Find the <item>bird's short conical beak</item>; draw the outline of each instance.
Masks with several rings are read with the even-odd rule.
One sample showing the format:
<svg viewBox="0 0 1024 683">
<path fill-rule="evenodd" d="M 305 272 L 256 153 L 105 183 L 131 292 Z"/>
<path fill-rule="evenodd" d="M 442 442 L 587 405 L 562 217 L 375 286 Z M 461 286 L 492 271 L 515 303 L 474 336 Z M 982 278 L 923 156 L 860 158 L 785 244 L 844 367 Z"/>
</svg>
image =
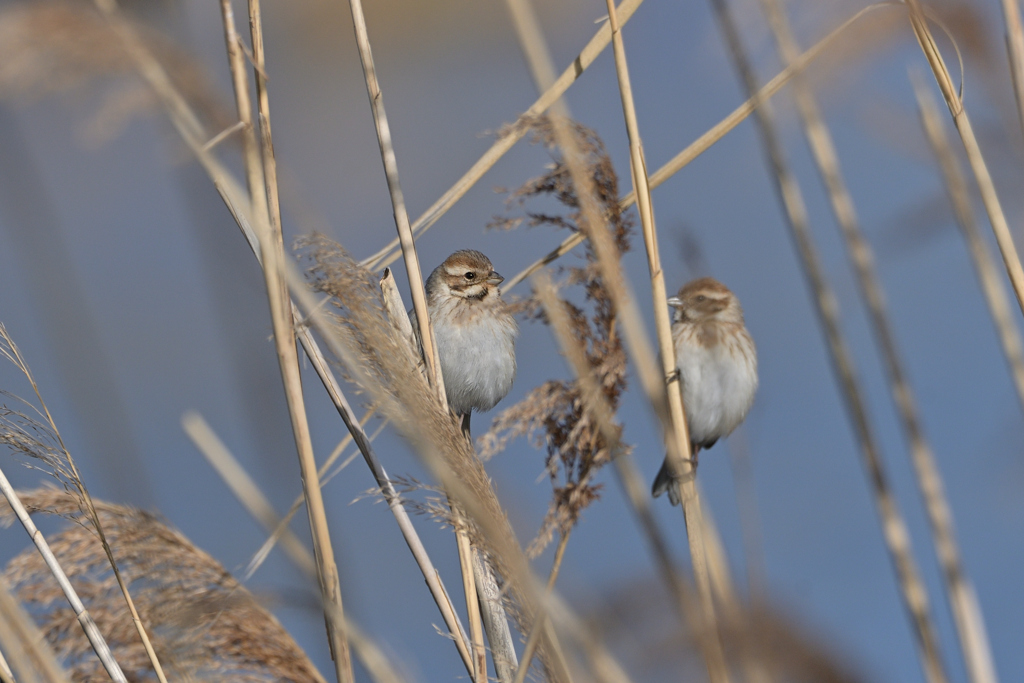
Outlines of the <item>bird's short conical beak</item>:
<svg viewBox="0 0 1024 683">
<path fill-rule="evenodd" d="M 490 284 L 497 285 L 504 281 L 504 277 L 492 270 L 487 281 Z"/>
<path fill-rule="evenodd" d="M 683 307 L 683 301 L 677 297 L 673 296 L 667 300 L 668 305 L 674 307 Z"/>
</svg>

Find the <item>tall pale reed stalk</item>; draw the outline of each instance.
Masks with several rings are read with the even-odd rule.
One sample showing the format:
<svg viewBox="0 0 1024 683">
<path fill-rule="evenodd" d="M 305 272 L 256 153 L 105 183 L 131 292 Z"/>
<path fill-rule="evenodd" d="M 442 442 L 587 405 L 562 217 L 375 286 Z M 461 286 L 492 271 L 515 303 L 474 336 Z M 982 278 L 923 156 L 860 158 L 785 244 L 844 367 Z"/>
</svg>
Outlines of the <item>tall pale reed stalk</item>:
<svg viewBox="0 0 1024 683">
<path fill-rule="evenodd" d="M 757 110 L 757 121 L 777 192 L 806 277 L 813 292 L 817 312 L 827 339 L 830 355 L 858 440 L 882 525 L 883 535 L 896 573 L 904 604 L 910 616 L 926 678 L 930 683 L 947 683 L 948 679 L 942 661 L 934 625 L 929 612 L 927 592 L 913 557 L 908 530 L 899 510 L 882 463 L 869 422 L 866 408 L 855 373 L 852 358 L 841 332 L 837 303 L 827 281 L 810 233 L 807 212 L 797 180 L 789 170 L 768 103 L 763 103 Z M 757 93 L 756 76 L 742 43 L 741 37 L 724 0 L 710 0 L 735 66 L 748 93 Z"/>
<path fill-rule="evenodd" d="M 1024 270 L 991 176 L 975 135 L 960 93 L 955 88 L 953 79 L 942 57 L 927 21 L 925 13 L 918 0 L 906 0 L 912 28 L 926 58 L 956 126 L 977 184 L 1003 259 L 1005 269 L 1013 287 L 1019 306 L 1024 314 Z"/>
<path fill-rule="evenodd" d="M 1024 133 L 1024 27 L 1022 23 L 1019 0 L 1001 0 L 1006 31 L 1007 53 L 1013 87 L 1018 108 L 1019 122 Z"/>
<path fill-rule="evenodd" d="M 942 571 L 948 602 L 952 611 L 961 649 L 972 683 L 995 683 L 991 654 L 983 628 L 972 617 L 981 612 L 976 602 L 973 586 L 963 566 L 953 524 L 953 517 L 939 469 L 920 420 L 913 391 L 903 369 L 871 247 L 863 235 L 852 198 L 845 183 L 832 137 L 815 98 L 805 80 L 798 76 L 791 85 L 809 146 L 826 187 L 834 215 L 839 226 L 863 296 L 888 377 L 891 391 L 910 450 L 910 454 L 932 532 L 933 543 Z M 760 0 L 775 38 L 782 62 L 787 64 L 798 58 L 800 51 L 779 0 Z"/>
<path fill-rule="evenodd" d="M 967 181 L 951 145 L 940 117 L 937 104 L 918 77 L 912 78 L 923 126 L 943 176 L 954 214 L 967 243 L 978 278 L 996 328 L 1021 405 L 1024 409 L 1024 342 L 1014 319 L 1009 296 L 1006 291 L 995 260 L 977 224 Z"/>
</svg>

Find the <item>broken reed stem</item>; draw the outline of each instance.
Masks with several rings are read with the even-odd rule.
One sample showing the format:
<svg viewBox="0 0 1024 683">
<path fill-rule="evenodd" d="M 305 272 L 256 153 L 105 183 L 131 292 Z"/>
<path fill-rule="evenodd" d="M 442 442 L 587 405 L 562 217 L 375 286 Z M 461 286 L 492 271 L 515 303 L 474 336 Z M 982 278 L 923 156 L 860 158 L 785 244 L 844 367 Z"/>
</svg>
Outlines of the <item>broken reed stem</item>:
<svg viewBox="0 0 1024 683">
<path fill-rule="evenodd" d="M 374 122 L 400 242 L 409 280 L 412 299 L 430 384 L 434 387 L 441 405 L 447 406 L 446 396 L 432 326 L 429 319 L 423 277 L 399 180 L 396 156 L 393 147 L 381 90 L 377 78 L 361 0 L 348 0 L 358 48 Z"/>
<path fill-rule="evenodd" d="M 707 554 L 703 513 L 696 491 L 695 471 L 691 462 L 690 442 L 667 304 L 667 294 L 662 267 L 645 160 L 637 120 L 625 50 L 613 0 L 606 0 L 613 39 L 613 49 L 620 96 L 629 144 L 633 186 L 642 228 L 649 270 L 655 323 L 672 427 L 665 434 L 675 436 L 675 448 L 667 448 L 666 462 L 679 490 L 695 579 L 707 628 L 714 634 L 718 633 L 718 620 L 712 595 L 710 569 Z M 728 669 L 719 653 L 719 645 L 705 661 L 711 683 L 730 681 Z M 728 571 L 725 567 L 725 574 L 717 578 L 729 584 Z M 719 575 L 724 568 L 718 565 Z"/>
<path fill-rule="evenodd" d="M 299 464 L 313 544 L 322 601 L 333 606 L 325 611 L 326 626 L 338 683 L 355 683 L 348 644 L 338 627 L 337 617 L 344 614 L 339 579 L 318 477 L 304 401 L 288 285 L 283 273 L 285 259 L 281 224 L 276 165 L 271 128 L 259 0 L 249 0 L 249 14 L 256 85 L 261 154 L 269 221 L 256 223 L 258 227 L 267 226 L 258 232 L 264 258 L 264 275 L 270 307 L 275 343 Z M 241 83 L 236 83 L 236 90 L 245 86 Z"/>
<path fill-rule="evenodd" d="M 1024 273 L 1016 247 L 991 176 L 979 146 L 962 100 L 954 87 L 952 78 L 946 66 L 929 27 L 919 0 L 906 0 L 913 31 L 924 53 L 959 133 L 970 165 L 979 188 L 983 204 L 987 213 L 1001 253 L 1006 271 L 1014 290 L 1020 308 L 1024 313 Z"/>
<path fill-rule="evenodd" d="M 1024 132 L 1024 28 L 1021 17 L 1019 0 L 1002 0 L 1001 4 L 1006 27 L 1007 54 L 1010 70 L 1012 83 L 1018 108 L 1019 122 Z"/>
<path fill-rule="evenodd" d="M 881 2 L 864 8 L 848 19 L 800 56 L 791 66 L 785 68 L 736 109 L 670 160 L 649 177 L 649 187 L 653 189 L 659 186 L 706 151 L 754 112 L 761 102 L 765 102 L 785 86 L 794 76 L 805 68 L 841 35 L 865 15 L 877 9 L 898 6 L 898 3 Z M 502 293 L 509 291 L 541 268 L 556 260 L 583 242 L 585 236 L 581 233 L 574 233 L 568 237 L 555 249 L 506 281 L 501 289 Z M 619 201 L 623 211 L 636 202 L 636 194 L 631 192 Z M 619 10 L 620 23 L 625 24 L 622 12 L 627 2 Z"/>
<path fill-rule="evenodd" d="M 850 418 L 853 422 L 881 521 L 883 534 L 896 573 L 904 604 L 910 616 L 926 677 L 929 683 L 946 683 L 947 679 L 941 657 L 936 633 L 929 612 L 927 592 L 914 561 L 910 545 L 910 536 L 891 490 L 871 430 L 866 409 L 855 374 L 852 358 L 841 332 L 836 300 L 828 284 L 810 233 L 807 212 L 798 183 L 786 164 L 782 146 L 776 131 L 769 104 L 765 102 L 757 110 L 757 120 L 779 199 L 806 276 L 813 292 L 818 315 L 827 339 L 832 365 L 843 393 Z M 748 93 L 757 93 L 756 76 L 724 0 L 710 0 L 735 66 Z"/>
<path fill-rule="evenodd" d="M 942 569 L 947 598 L 953 614 L 961 649 L 972 683 L 994 683 L 990 649 L 983 629 L 977 630 L 979 624 L 972 622 L 971 615 L 978 612 L 978 606 L 972 603 L 974 591 L 962 563 L 953 525 L 953 517 L 933 451 L 924 433 L 913 392 L 903 369 L 871 248 L 863 234 L 852 198 L 844 180 L 833 140 L 813 94 L 802 77 L 798 76 L 791 85 L 809 146 L 825 184 L 831 205 L 856 274 L 861 293 L 867 305 L 873 330 L 882 355 L 892 394 L 910 450 L 910 455 L 931 528 L 934 547 Z M 779 0 L 760 0 L 774 36 L 782 62 L 788 64 L 798 57 L 800 51 Z"/>
<path fill-rule="evenodd" d="M 539 641 L 540 634 L 549 622 L 546 614 L 535 620 L 526 642 L 520 664 L 516 672 L 514 683 L 524 683 L 525 677 L 529 669 Z M 544 596 L 545 603 L 550 596 L 558 577 L 562 561 L 571 532 L 571 528 L 561 534 L 555 553 L 553 563 L 549 575 Z"/>
<path fill-rule="evenodd" d="M 1022 409 L 1024 407 L 1024 342 L 1014 320 L 1008 296 L 993 257 L 977 223 L 973 209 L 968 185 L 941 121 L 936 103 L 919 78 L 912 77 L 923 126 L 942 173 L 955 217 L 967 243 L 978 278 L 996 328 L 1004 354 L 1010 367 L 1011 374 Z"/>
<path fill-rule="evenodd" d="M 473 187 L 516 143 L 529 132 L 529 126 L 521 124 L 543 114 L 556 102 L 596 59 L 610 42 L 611 33 L 607 23 L 603 23 L 594 36 L 564 71 L 518 119 L 519 123 L 508 127 L 477 162 L 413 224 L 412 228 L 415 238 L 419 236 L 433 225 Z M 375 254 L 363 260 L 360 265 L 372 270 L 386 266 L 396 260 L 399 240 L 395 239 Z M 626 0 L 619 6 L 619 16 L 623 25 L 635 12 L 643 0 Z"/>
<path fill-rule="evenodd" d="M 118 683 L 127 683 L 127 679 L 118 664 L 114 659 L 109 647 L 50 548 L 45 538 L 35 525 L 17 494 L 0 468 L 0 490 L 37 548 L 50 571 L 60 586 L 69 603 L 77 616 L 78 621 L 91 645 L 111 679 Z"/>
</svg>

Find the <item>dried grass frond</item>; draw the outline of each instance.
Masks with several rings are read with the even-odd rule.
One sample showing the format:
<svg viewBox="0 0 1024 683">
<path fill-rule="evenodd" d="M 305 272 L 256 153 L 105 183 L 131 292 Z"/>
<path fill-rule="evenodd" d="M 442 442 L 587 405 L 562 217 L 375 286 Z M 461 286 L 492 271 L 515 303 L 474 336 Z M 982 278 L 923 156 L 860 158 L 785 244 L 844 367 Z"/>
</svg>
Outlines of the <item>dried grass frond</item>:
<svg viewBox="0 0 1024 683">
<path fill-rule="evenodd" d="M 118 32 L 110 21 L 88 5 L 55 0 L 46 2 L 14 3 L 0 10 L 0 98 L 36 98 L 81 87 L 103 77 L 134 74 L 135 66 Z M 230 125 L 234 117 L 227 114 L 201 66 L 189 55 L 156 31 L 136 25 L 135 30 L 139 32 L 167 70 L 175 85 L 216 129 Z M 90 125 L 91 132 L 106 135 L 133 116 L 156 109 L 159 103 L 148 87 L 139 82 L 128 88 L 115 88 L 107 92 L 96 119 Z"/>
<path fill-rule="evenodd" d="M 526 436 L 536 448 L 547 448 L 545 468 L 553 486 L 553 498 L 542 526 L 527 552 L 535 557 L 550 543 L 556 530 L 563 535 L 576 523 L 583 509 L 599 497 L 601 485 L 591 483 L 594 473 L 612 457 L 601 426 L 594 423 L 593 413 L 586 408 L 579 381 L 551 380 L 534 389 L 519 403 L 503 411 L 480 441 L 482 457 L 491 457 L 516 438 Z M 582 265 L 560 267 L 567 285 L 582 287 L 583 305 L 561 300 L 575 342 L 582 348 L 593 374 L 610 406 L 615 409 L 626 386 L 626 354 L 620 337 L 616 332 L 616 309 L 606 286 L 591 242 L 587 240 Z M 568 210 L 565 214 L 525 211 L 526 222 L 531 227 L 545 225 L 577 232 L 586 232 L 578 195 L 569 170 L 557 150 L 554 130 L 548 117 L 531 120 L 533 142 L 543 144 L 551 151 L 555 163 L 546 174 L 530 180 L 506 199 L 509 207 L 523 207 L 528 201 L 551 197 Z M 609 156 L 597 133 L 574 121 L 569 126 L 575 136 L 588 173 L 592 178 L 605 220 L 611 228 L 619 257 L 629 250 L 632 224 L 618 201 L 618 179 Z M 516 306 L 530 318 L 548 323 L 535 296 Z M 519 223 L 522 219 L 498 217 L 491 225 L 506 227 Z"/>
<path fill-rule="evenodd" d="M 219 563 L 154 515 L 128 507 L 94 501 L 108 539 L 119 560 L 119 566 L 163 663 L 181 677 L 249 682 L 288 681 L 324 683 L 311 661 L 275 619 Z M 139 681 L 156 679 L 149 658 L 138 637 L 101 545 L 96 541 L 89 517 L 82 513 L 77 499 L 56 488 L 44 488 L 20 494 L 29 511 L 53 513 L 77 522 L 50 539 L 51 548 L 75 586 L 129 680 Z M 99 680 L 104 675 L 67 602 L 37 553 L 29 549 L 10 560 L 2 575 L 27 607 L 75 681 Z M 0 510 L 0 520 L 9 524 L 14 516 L 6 503 Z"/>
</svg>

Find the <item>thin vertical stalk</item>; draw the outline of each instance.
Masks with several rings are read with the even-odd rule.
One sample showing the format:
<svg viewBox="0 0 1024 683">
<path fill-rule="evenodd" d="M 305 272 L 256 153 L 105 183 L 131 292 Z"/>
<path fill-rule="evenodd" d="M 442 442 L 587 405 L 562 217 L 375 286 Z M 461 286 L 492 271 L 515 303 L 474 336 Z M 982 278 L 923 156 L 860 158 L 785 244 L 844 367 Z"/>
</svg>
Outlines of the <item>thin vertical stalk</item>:
<svg viewBox="0 0 1024 683">
<path fill-rule="evenodd" d="M 356 39 L 380 149 L 400 243 L 410 283 L 410 288 L 429 380 L 436 390 L 441 405 L 447 405 L 440 367 L 435 349 L 436 343 L 428 315 L 424 281 L 418 258 L 398 173 L 397 161 L 392 142 L 381 90 L 377 77 L 361 0 L 349 0 Z"/>
<path fill-rule="evenodd" d="M 1014 290 L 1019 306 L 1024 314 L 1024 270 L 991 176 L 976 138 L 965 107 L 928 26 L 926 16 L 918 0 L 906 0 L 913 31 L 924 53 L 959 133 L 970 165 L 979 188 L 983 204 L 987 213 L 1000 250 L 1006 271 Z"/>
<path fill-rule="evenodd" d="M 268 216 L 267 197 L 259 144 L 257 140 L 252 118 L 252 106 L 245 57 L 235 23 L 231 0 L 221 0 L 221 11 L 225 35 L 225 41 L 238 118 L 242 128 L 243 155 L 247 184 L 254 211 L 257 215 Z"/>
<path fill-rule="evenodd" d="M 349 0 L 355 35 L 390 196 L 397 230 L 407 271 L 428 380 L 434 389 L 440 406 L 448 408 L 436 341 L 429 317 L 423 278 L 398 173 L 397 160 L 393 146 L 381 89 L 377 77 L 361 0 Z M 466 572 L 472 561 L 464 556 L 469 549 L 468 539 L 460 538 L 466 531 L 457 524 L 456 533 L 461 565 Z M 464 588 L 475 592 L 476 580 L 463 573 Z M 477 599 L 477 595 L 466 594 L 468 605 Z M 505 618 L 503 611 L 501 615 L 493 615 L 494 623 Z M 478 671 L 479 667 L 475 662 L 473 670 Z"/>
<path fill-rule="evenodd" d="M 548 618 L 546 614 L 535 621 L 527 639 L 520 664 L 516 672 L 514 683 L 524 683 L 525 677 L 529 669 L 538 644 L 540 635 L 548 622 Z M 547 582 L 544 597 L 545 602 L 549 599 L 557 579 L 569 538 L 571 534 L 571 529 L 561 533 Z"/>
<path fill-rule="evenodd" d="M 708 559 L 703 513 L 696 488 L 695 473 L 691 459 L 689 434 L 682 397 L 680 375 L 677 369 L 675 349 L 666 302 L 668 298 L 661 263 L 647 171 L 636 115 L 624 45 L 613 0 L 606 0 L 612 34 L 613 50 L 621 102 L 629 143 L 633 188 L 641 223 L 649 269 L 654 314 L 663 374 L 666 379 L 669 411 L 676 443 L 675 449 L 668 449 L 666 460 L 679 490 L 696 583 L 703 610 L 703 617 L 711 633 L 716 634 L 718 620 L 712 595 L 712 581 Z M 709 677 L 712 683 L 729 681 L 729 674 L 718 638 L 710 638 L 705 653 Z M 729 579 L 718 576 L 719 581 L 729 583 Z M 720 574 L 723 567 L 716 564 Z"/>
<path fill-rule="evenodd" d="M 51 573 L 57 581 L 75 613 L 78 621 L 91 645 L 111 679 L 119 683 L 127 683 L 127 679 L 113 656 L 109 647 L 53 553 L 45 538 L 35 525 L 21 501 L 2 470 L 0 470 L 0 491 L 6 499 L 35 545 Z"/>
<path fill-rule="evenodd" d="M 972 683 L 995 683 L 990 649 L 983 631 L 978 632 L 970 616 L 980 611 L 973 602 L 974 590 L 962 564 L 953 524 L 953 517 L 939 469 L 920 420 L 914 394 L 905 374 L 886 307 L 883 288 L 875 266 L 873 254 L 860 226 L 853 201 L 843 177 L 834 143 L 813 94 L 803 78 L 798 75 L 793 82 L 793 92 L 811 151 L 827 189 L 830 202 L 858 280 L 890 383 L 890 388 L 910 450 L 910 455 L 931 528 L 934 547 L 942 570 L 947 597 L 954 619 L 964 660 Z M 800 51 L 779 0 L 760 0 L 776 40 L 782 62 L 787 65 L 799 56 Z"/>
<path fill-rule="evenodd" d="M 297 452 L 308 514 L 329 641 L 338 683 L 354 683 L 349 645 L 339 624 L 344 614 L 339 578 L 322 497 L 304 402 L 293 321 L 293 313 L 286 279 L 283 275 L 284 253 L 277 182 L 276 161 L 273 148 L 259 0 L 249 0 L 249 14 L 257 92 L 260 143 L 269 219 L 266 229 L 258 232 L 265 264 L 263 269 L 271 313 L 275 343 Z"/>
<path fill-rule="evenodd" d="M 797 180 L 789 170 L 774 124 L 770 106 L 766 101 L 756 109 L 757 120 L 777 191 L 808 282 L 813 292 L 817 312 L 828 342 L 831 361 L 856 433 L 882 525 L 883 534 L 897 577 L 903 601 L 911 620 L 924 672 L 929 683 L 946 683 L 948 679 L 941 659 L 936 632 L 929 613 L 927 592 L 912 555 L 909 532 L 899 510 L 878 452 L 854 369 L 852 358 L 841 332 L 837 302 L 828 284 L 810 233 L 807 212 Z M 737 29 L 724 0 L 710 0 L 734 63 L 749 95 L 758 92 L 756 77 Z"/>
<path fill-rule="evenodd" d="M 968 185 L 938 114 L 937 105 L 919 79 L 914 78 L 914 87 L 923 126 L 940 167 L 955 216 L 967 243 L 978 278 L 996 328 L 1022 408 L 1024 408 L 1024 342 L 1014 321 L 1009 299 L 995 261 L 977 223 L 973 209 Z"/>
<path fill-rule="evenodd" d="M 1006 26 L 1006 38 L 1008 58 L 1012 82 L 1018 107 L 1019 122 L 1024 132 L 1024 25 L 1021 18 L 1019 0 L 1002 0 L 1001 4 Z"/>
</svg>

